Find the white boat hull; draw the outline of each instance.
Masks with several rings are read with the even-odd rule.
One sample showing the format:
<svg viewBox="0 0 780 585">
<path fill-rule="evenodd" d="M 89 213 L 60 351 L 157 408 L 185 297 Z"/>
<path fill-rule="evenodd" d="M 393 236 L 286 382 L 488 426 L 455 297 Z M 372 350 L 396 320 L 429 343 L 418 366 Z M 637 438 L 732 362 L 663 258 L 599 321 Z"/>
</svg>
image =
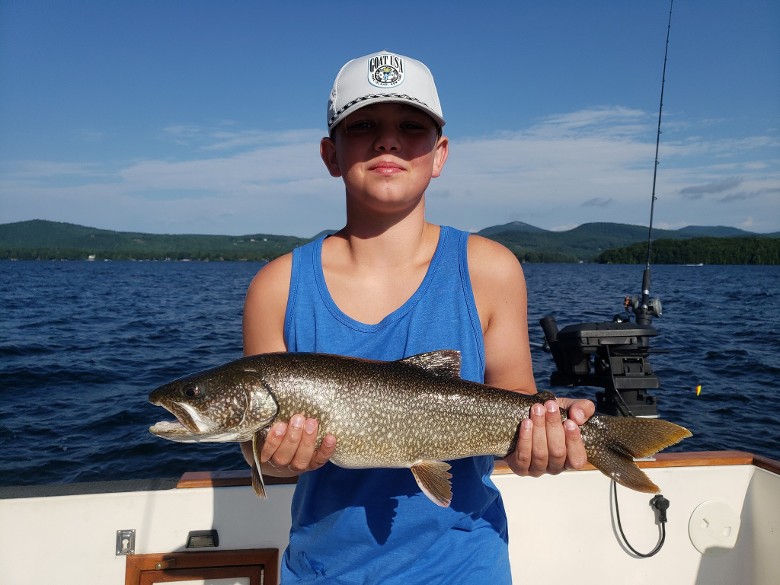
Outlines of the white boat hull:
<svg viewBox="0 0 780 585">
<path fill-rule="evenodd" d="M 517 477 L 498 467 L 493 478 L 503 494 L 510 522 L 510 553 L 515 583 L 633 584 L 778 585 L 780 574 L 780 464 L 736 451 L 698 454 L 671 454 L 642 465 L 670 501 L 665 544 L 657 555 L 643 560 L 628 552 L 617 534 L 609 481 L 598 471 L 586 470 L 535 479 Z M 199 551 L 219 551 L 286 548 L 293 485 L 268 485 L 268 500 L 256 499 L 245 473 L 221 474 L 188 474 L 165 489 L 138 489 L 138 482 L 0 489 L 0 583 L 12 585 L 42 583 L 119 585 L 125 582 L 127 561 L 147 554 L 183 552 L 189 532 L 216 529 L 220 546 Z M 650 551 L 660 537 L 649 496 L 617 487 L 622 525 L 631 545 L 639 551 Z M 134 530 L 133 555 L 117 553 L 117 532 Z M 265 577 L 275 579 L 276 566 Z"/>
</svg>

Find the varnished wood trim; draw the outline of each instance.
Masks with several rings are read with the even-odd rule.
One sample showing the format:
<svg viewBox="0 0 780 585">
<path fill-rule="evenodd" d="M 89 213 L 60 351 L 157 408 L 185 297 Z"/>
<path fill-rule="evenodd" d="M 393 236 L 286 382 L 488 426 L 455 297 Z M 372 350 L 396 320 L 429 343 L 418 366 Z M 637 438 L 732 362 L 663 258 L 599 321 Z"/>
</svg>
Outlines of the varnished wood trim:
<svg viewBox="0 0 780 585">
<path fill-rule="evenodd" d="M 643 460 L 636 462 L 640 468 L 660 468 L 734 465 L 752 465 L 780 475 L 780 462 L 763 456 L 739 451 L 704 451 L 694 452 L 658 453 L 653 460 Z M 176 486 L 180 488 L 246 486 L 251 485 L 250 470 L 233 471 L 191 472 L 184 473 Z M 265 485 L 273 485 L 292 484 L 296 483 L 296 478 L 280 478 L 264 476 Z M 509 467 L 501 460 L 496 460 L 494 474 L 511 474 Z M 596 469 L 588 463 L 583 470 L 591 470 Z"/>
<path fill-rule="evenodd" d="M 212 551 L 205 552 L 194 551 L 130 555 L 126 557 L 125 585 L 137 585 L 145 583 L 170 582 L 199 579 L 249 576 L 251 584 L 264 585 L 278 585 L 278 573 L 279 553 L 278 549 L 240 549 L 238 550 Z M 261 570 L 264 577 L 261 584 L 259 576 Z"/>
<path fill-rule="evenodd" d="M 220 487 L 247 486 L 251 485 L 251 473 L 249 469 L 244 470 L 222 471 L 187 472 L 182 475 L 176 487 L 183 488 Z M 296 483 L 296 478 L 282 478 L 267 476 L 263 477 L 265 485 L 277 485 L 292 484 Z"/>
<path fill-rule="evenodd" d="M 773 473 L 780 475 L 780 461 L 775 460 L 761 455 L 755 455 L 754 458 L 753 464 L 758 467 L 766 470 Z"/>
<path fill-rule="evenodd" d="M 696 452 L 659 453 L 653 459 L 636 461 L 639 468 L 699 467 L 704 466 L 742 465 L 755 465 L 771 471 L 773 466 L 776 474 L 780 468 L 780 462 L 741 451 L 704 451 Z M 505 462 L 497 460 L 494 473 L 499 474 L 511 474 L 511 471 Z M 592 470 L 596 468 L 587 463 L 583 470 Z M 763 464 L 759 464 L 758 460 L 763 460 Z"/>
</svg>

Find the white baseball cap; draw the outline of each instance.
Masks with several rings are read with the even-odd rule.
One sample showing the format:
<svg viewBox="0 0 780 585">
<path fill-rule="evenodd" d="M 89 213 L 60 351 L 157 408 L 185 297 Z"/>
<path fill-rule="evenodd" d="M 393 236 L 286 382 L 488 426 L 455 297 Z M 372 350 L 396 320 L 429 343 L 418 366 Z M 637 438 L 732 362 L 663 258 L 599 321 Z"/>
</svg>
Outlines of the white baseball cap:
<svg viewBox="0 0 780 585">
<path fill-rule="evenodd" d="M 429 69 L 422 63 L 414 59 L 386 51 L 382 51 L 348 61 L 340 70 L 334 82 L 328 102 L 327 120 L 329 133 L 333 130 L 339 122 L 352 112 L 370 104 L 391 102 L 409 104 L 422 110 L 431 116 L 440 126 L 444 126 L 445 122 L 433 77 Z"/>
</svg>

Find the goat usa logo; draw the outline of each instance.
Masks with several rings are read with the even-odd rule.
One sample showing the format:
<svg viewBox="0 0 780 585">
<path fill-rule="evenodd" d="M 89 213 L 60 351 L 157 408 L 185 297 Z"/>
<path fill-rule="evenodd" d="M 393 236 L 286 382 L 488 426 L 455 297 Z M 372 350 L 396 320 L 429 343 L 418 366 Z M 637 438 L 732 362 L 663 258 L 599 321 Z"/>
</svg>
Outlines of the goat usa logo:
<svg viewBox="0 0 780 585">
<path fill-rule="evenodd" d="M 404 75 L 403 60 L 401 57 L 389 54 L 383 54 L 372 57 L 369 61 L 368 66 L 368 78 L 370 83 L 375 86 L 384 88 L 398 86 L 403 80 Z"/>
</svg>

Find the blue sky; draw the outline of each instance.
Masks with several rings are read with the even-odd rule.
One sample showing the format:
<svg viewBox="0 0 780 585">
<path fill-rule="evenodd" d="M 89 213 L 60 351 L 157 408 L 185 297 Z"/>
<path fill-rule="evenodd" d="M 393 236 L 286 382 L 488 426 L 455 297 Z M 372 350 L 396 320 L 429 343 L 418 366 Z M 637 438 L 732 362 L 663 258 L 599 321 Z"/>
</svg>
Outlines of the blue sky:
<svg viewBox="0 0 780 585">
<path fill-rule="evenodd" d="M 669 0 L 461 2 L 444 1 L 336 2 L 0 0 L 0 223 L 40 218 L 124 231 L 229 234 L 273 233 L 306 236 L 343 225 L 343 185 L 328 175 L 318 156 L 319 140 L 325 133 L 325 103 L 335 74 L 346 60 L 384 48 L 425 61 L 436 76 L 452 151 L 442 177 L 434 180 L 426 193 L 429 220 L 473 230 L 516 220 L 556 231 L 596 220 L 648 225 L 659 95 Z M 655 214 L 655 226 L 726 225 L 763 233 L 780 231 L 780 4 L 774 0 L 676 0 L 672 20 Z"/>
</svg>

